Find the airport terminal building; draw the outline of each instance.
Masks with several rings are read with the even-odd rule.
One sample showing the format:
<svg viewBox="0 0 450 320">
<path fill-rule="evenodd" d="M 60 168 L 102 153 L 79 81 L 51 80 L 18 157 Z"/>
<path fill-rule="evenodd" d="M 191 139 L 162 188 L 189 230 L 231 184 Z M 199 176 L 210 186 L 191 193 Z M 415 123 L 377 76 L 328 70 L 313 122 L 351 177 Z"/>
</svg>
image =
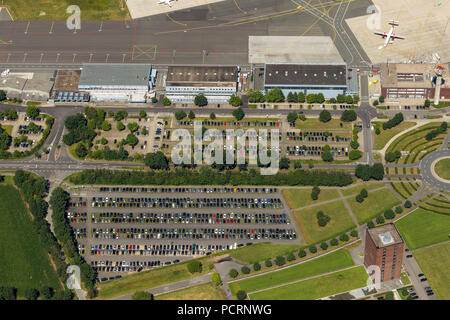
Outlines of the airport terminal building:
<svg viewBox="0 0 450 320">
<path fill-rule="evenodd" d="M 173 102 L 193 102 L 196 95 L 201 94 L 205 95 L 209 102 L 223 103 L 228 101 L 230 96 L 237 93 L 239 72 L 238 68 L 234 66 L 170 66 L 165 80 L 166 96 Z"/>
<path fill-rule="evenodd" d="M 91 101 L 123 101 L 135 103 L 145 103 L 150 95 L 150 92 L 154 86 L 156 81 L 156 74 L 152 69 L 152 64 L 84 64 L 82 69 L 78 86 L 78 90 L 89 93 Z"/>
<path fill-rule="evenodd" d="M 348 89 L 347 80 L 347 68 L 345 63 L 325 64 L 266 64 L 264 78 L 264 90 L 267 91 L 276 87 L 280 88 L 286 97 L 289 92 L 298 92 L 303 91 L 305 95 L 313 93 L 314 94 L 323 93 L 325 98 L 330 98 L 335 97 L 339 94 L 346 94 Z"/>
</svg>

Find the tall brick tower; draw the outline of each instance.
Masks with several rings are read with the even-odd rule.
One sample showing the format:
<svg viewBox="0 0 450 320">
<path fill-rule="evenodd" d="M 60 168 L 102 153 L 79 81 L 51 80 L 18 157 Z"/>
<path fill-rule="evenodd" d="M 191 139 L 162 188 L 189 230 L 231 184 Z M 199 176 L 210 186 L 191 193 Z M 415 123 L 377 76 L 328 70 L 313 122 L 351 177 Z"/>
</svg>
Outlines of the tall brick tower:
<svg viewBox="0 0 450 320">
<path fill-rule="evenodd" d="M 403 254 L 404 246 L 404 242 L 399 232 L 393 223 L 389 223 L 384 225 L 366 230 L 364 263 L 366 267 L 371 265 L 375 265 L 379 267 L 381 271 L 381 282 L 388 281 L 400 278 Z"/>
</svg>

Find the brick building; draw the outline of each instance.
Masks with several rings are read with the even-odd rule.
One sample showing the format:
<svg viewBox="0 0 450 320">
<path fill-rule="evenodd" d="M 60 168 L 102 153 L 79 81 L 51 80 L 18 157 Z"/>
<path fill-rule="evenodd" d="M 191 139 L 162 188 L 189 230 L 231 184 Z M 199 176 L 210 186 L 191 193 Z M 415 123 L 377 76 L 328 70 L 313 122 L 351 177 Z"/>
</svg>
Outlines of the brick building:
<svg viewBox="0 0 450 320">
<path fill-rule="evenodd" d="M 364 265 L 367 267 L 374 265 L 379 266 L 381 273 L 381 282 L 388 281 L 400 278 L 404 246 L 404 241 L 393 223 L 389 223 L 384 225 L 366 230 Z"/>
</svg>

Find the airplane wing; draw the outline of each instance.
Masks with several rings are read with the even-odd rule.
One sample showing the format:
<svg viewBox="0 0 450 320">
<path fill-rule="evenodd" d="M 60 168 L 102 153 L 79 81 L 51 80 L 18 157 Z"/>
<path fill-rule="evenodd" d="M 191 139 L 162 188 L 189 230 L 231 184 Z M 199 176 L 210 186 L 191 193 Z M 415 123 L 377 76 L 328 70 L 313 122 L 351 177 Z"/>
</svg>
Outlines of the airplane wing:
<svg viewBox="0 0 450 320">
<path fill-rule="evenodd" d="M 386 37 L 386 34 L 384 33 L 378 32 L 374 32 L 374 34 L 378 35 L 384 37 L 382 38 Z"/>
<path fill-rule="evenodd" d="M 390 38 L 399 39 L 405 40 L 404 39 L 406 38 L 399 36 L 395 35 Z"/>
</svg>

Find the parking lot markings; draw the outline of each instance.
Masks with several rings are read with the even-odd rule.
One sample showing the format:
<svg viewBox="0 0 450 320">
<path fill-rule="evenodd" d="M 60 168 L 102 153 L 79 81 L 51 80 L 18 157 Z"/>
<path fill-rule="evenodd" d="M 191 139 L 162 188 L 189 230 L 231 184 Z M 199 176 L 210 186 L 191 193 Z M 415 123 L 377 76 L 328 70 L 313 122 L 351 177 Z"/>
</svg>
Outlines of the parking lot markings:
<svg viewBox="0 0 450 320">
<path fill-rule="evenodd" d="M 60 53 L 57 53 L 56 60 L 55 62 L 57 63 L 59 59 L 60 55 Z"/>
<path fill-rule="evenodd" d="M 75 52 L 73 55 L 73 58 L 72 63 L 74 63 L 77 55 Z"/>
<path fill-rule="evenodd" d="M 43 58 L 44 54 L 45 53 L 41 53 L 40 56 L 40 63 L 42 63 Z"/>
<path fill-rule="evenodd" d="M 31 22 L 29 21 L 28 21 L 26 29 L 24 33 L 24 34 L 28 34 L 29 27 Z"/>
<path fill-rule="evenodd" d="M 54 21 L 53 20 L 49 33 L 50 34 L 54 33 L 53 32 L 54 25 Z"/>
<path fill-rule="evenodd" d="M 122 63 L 124 63 L 126 55 L 125 53 L 121 55 L 123 56 L 122 60 Z"/>
<path fill-rule="evenodd" d="M 27 53 L 24 53 L 24 57 L 22 62 L 25 63 L 27 57 Z"/>
<path fill-rule="evenodd" d="M 106 57 L 105 63 L 108 63 L 109 58 L 110 54 L 108 53 L 107 52 Z"/>
</svg>

